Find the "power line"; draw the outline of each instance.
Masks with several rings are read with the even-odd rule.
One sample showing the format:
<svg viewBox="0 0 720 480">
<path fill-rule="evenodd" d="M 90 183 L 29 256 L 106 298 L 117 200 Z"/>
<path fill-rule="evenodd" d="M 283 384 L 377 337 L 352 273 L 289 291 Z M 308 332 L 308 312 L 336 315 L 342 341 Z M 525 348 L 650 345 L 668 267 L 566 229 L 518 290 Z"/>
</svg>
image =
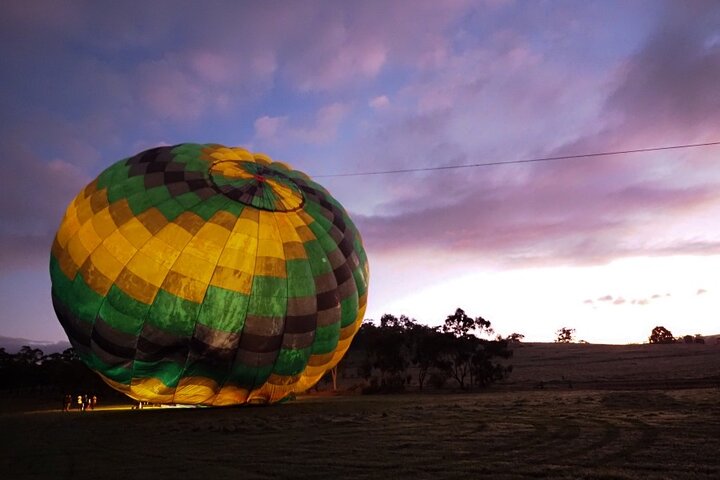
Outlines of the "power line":
<svg viewBox="0 0 720 480">
<path fill-rule="evenodd" d="M 626 150 L 612 151 L 560 156 L 542 157 L 516 160 L 469 164 L 451 165 L 432 167 L 412 168 L 380 171 L 360 172 L 356 172 L 320 175 L 315 175 L 314 178 L 344 177 L 378 175 L 418 172 L 457 169 L 483 167 L 503 165 L 543 162 L 597 157 L 636 153 L 704 147 L 720 145 L 720 141 L 711 142 L 654 147 Z"/>
</svg>

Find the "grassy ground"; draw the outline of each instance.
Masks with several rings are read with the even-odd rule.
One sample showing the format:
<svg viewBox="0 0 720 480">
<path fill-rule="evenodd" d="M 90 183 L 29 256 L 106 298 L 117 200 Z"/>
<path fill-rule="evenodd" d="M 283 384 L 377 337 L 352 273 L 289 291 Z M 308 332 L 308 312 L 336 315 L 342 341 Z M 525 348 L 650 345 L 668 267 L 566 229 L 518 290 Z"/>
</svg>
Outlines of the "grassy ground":
<svg viewBox="0 0 720 480">
<path fill-rule="evenodd" d="M 128 404 L 85 413 L 57 411 L 60 399 L 0 398 L 0 479 L 92 479 L 97 480 L 163 478 L 201 479 L 348 478 L 482 478 L 505 479 L 548 478 L 577 479 L 720 479 L 720 345 L 637 345 L 633 346 L 524 344 L 516 348 L 511 379 L 486 392 L 466 394 L 438 393 L 385 396 L 313 396 L 278 406 L 213 409 L 160 409 L 131 410 Z M 350 386 L 360 380 L 350 375 L 340 381 Z"/>
<path fill-rule="evenodd" d="M 629 389 L 666 389 L 708 387 L 720 387 L 720 345 L 713 342 L 706 344 L 637 345 L 611 345 L 531 343 L 515 345 L 513 357 L 510 361 L 514 369 L 508 380 L 504 384 L 509 387 L 524 388 L 535 388 L 543 381 L 545 388 L 567 388 L 570 383 L 575 388 Z"/>
<path fill-rule="evenodd" d="M 6 413 L 0 416 L 2 440 L 0 472 L 3 478 L 101 479 L 170 478 L 244 479 L 265 478 L 488 478 L 509 479 L 522 478 L 685 479 L 720 479 L 720 389 L 686 389 L 669 391 L 514 391 L 473 394 L 448 394 L 306 398 L 280 406 L 215 409 L 189 409 L 101 410 L 87 413 L 71 412 Z"/>
</svg>

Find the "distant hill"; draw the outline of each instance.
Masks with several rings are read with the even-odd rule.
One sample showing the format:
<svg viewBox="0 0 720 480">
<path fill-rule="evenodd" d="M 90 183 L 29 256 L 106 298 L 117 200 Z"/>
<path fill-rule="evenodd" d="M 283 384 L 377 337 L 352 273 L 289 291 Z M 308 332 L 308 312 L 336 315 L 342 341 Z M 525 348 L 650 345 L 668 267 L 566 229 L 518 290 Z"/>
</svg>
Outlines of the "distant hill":
<svg viewBox="0 0 720 480">
<path fill-rule="evenodd" d="M 46 354 L 57 353 L 71 347 L 70 343 L 66 341 L 55 342 L 39 341 L 31 340 L 23 338 L 19 338 L 0 336 L 0 348 L 4 348 L 9 353 L 16 353 L 24 346 L 28 346 L 42 350 Z"/>
<path fill-rule="evenodd" d="M 715 339 L 720 339 L 720 335 L 704 336 L 706 344 L 646 344 L 624 345 L 535 343 L 522 343 L 515 346 L 513 358 L 509 361 L 513 366 L 513 372 L 503 384 L 508 387 L 525 388 L 608 388 L 623 389 L 646 388 L 687 388 L 720 385 L 720 343 Z"/>
</svg>

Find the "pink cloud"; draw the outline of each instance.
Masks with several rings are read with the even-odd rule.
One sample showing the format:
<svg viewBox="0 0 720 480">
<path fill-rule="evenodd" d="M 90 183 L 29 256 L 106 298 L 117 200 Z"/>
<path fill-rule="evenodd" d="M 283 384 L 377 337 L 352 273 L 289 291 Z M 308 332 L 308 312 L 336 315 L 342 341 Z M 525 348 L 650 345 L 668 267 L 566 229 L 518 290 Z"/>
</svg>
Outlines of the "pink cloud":
<svg viewBox="0 0 720 480">
<path fill-rule="evenodd" d="M 685 39 L 681 47 L 666 48 L 667 39 L 658 33 L 620 70 L 611 70 L 609 78 L 584 78 L 573 68 L 558 66 L 542 55 L 533 55 L 532 45 L 515 36 L 501 36 L 497 50 L 469 49 L 452 58 L 432 78 L 405 87 L 394 105 L 394 115 L 369 134 L 363 143 L 371 146 L 371 155 L 364 150 L 359 170 L 402 168 L 593 152 L 667 144 L 676 141 L 711 140 L 707 127 L 720 123 L 718 49 L 709 52 L 704 32 L 671 16 L 664 21 L 686 35 L 672 34 L 670 38 Z M 720 252 L 720 229 L 704 220 L 720 214 L 720 168 L 711 149 L 526 165 L 387 177 L 384 200 L 359 220 L 369 246 L 378 252 L 443 248 L 475 254 L 508 264 L 596 263 L 627 255 L 710 254 Z M 671 67 L 677 55 L 697 76 L 691 79 L 673 74 L 654 82 L 647 71 L 657 76 Z M 664 98 L 683 99 L 683 91 L 693 89 L 692 100 L 683 107 Z M 488 75 L 478 65 L 492 69 Z M 596 95 L 587 101 L 587 90 Z"/>
<path fill-rule="evenodd" d="M 22 168 L 9 168 L 0 178 L 0 254 L 0 266 L 8 268 L 36 266 L 40 263 L 45 263 L 55 230 L 68 204 L 80 189 L 90 181 L 90 177 L 67 161 L 58 159 L 47 161 L 17 142 L 11 142 L 6 146 L 5 153 L 10 158 L 15 159 Z"/>
<path fill-rule="evenodd" d="M 272 140 L 277 138 L 280 131 L 287 123 L 288 118 L 287 116 L 277 117 L 264 116 L 255 120 L 254 124 L 256 137 L 262 140 Z"/>
<path fill-rule="evenodd" d="M 390 102 L 389 98 L 385 95 L 381 95 L 372 98 L 369 103 L 369 106 L 377 110 L 385 108 L 389 106 Z"/>
<path fill-rule="evenodd" d="M 260 117 L 254 121 L 255 137 L 260 140 L 277 144 L 286 144 L 290 142 L 297 142 L 309 144 L 323 144 L 333 140 L 340 125 L 350 111 L 350 105 L 335 102 L 319 108 L 309 121 L 305 119 L 296 119 L 289 116 L 280 116 L 276 117 L 266 116 Z"/>
<path fill-rule="evenodd" d="M 410 65 L 417 68 L 436 67 L 444 62 L 451 47 L 445 30 L 465 12 L 467 2 L 398 1 L 394 2 L 372 2 L 348 3 L 310 15 L 305 19 L 306 31 L 312 31 L 314 35 L 299 35 L 292 38 L 292 43 L 281 46 L 288 82 L 295 88 L 302 91 L 320 91 L 333 90 L 355 85 L 359 82 L 373 80 L 390 61 L 395 65 Z"/>
</svg>

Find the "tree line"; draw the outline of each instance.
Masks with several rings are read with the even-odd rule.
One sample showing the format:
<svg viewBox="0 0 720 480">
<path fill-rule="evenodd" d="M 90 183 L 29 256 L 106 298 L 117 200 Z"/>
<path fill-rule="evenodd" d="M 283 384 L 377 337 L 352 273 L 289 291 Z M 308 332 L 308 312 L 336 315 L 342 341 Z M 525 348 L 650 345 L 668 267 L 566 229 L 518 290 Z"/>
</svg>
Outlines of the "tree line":
<svg viewBox="0 0 720 480">
<path fill-rule="evenodd" d="M 648 340 L 650 344 L 671 344 L 675 343 L 696 344 L 705 344 L 705 339 L 701 334 L 687 335 L 675 337 L 670 330 L 662 326 L 657 326 L 652 330 Z M 556 336 L 555 343 L 575 343 L 575 329 L 566 327 L 563 327 L 556 331 Z M 581 339 L 578 343 L 588 343 Z"/>
<path fill-rule="evenodd" d="M 699 334 L 691 335 L 686 335 L 679 337 L 675 337 L 670 330 L 662 326 L 656 326 L 652 331 L 649 337 L 649 343 L 654 344 L 670 344 L 674 343 L 697 344 L 705 344 L 705 340 L 703 336 Z"/>
<path fill-rule="evenodd" d="M 42 392 L 68 394 L 81 392 L 85 394 L 92 393 L 105 397 L 109 396 L 119 396 L 82 362 L 71 347 L 60 353 L 45 354 L 41 349 L 24 346 L 17 353 L 13 354 L 7 352 L 4 348 L 0 348 L 0 390 L 6 394 L 24 394 Z"/>
<path fill-rule="evenodd" d="M 360 376 L 368 382 L 365 393 L 401 391 L 411 384 L 416 384 L 421 391 L 428 383 L 434 388 L 442 388 L 449 382 L 453 382 L 462 390 L 485 387 L 508 376 L 513 368 L 504 361 L 512 356 L 511 343 L 522 340 L 522 334 L 513 334 L 505 338 L 498 336 L 488 339 L 482 337 L 495 335 L 490 322 L 481 317 L 470 317 L 459 307 L 455 312 L 447 317 L 443 325 L 436 327 L 427 326 L 403 315 L 399 317 L 389 314 L 383 315 L 377 325 L 372 320 L 364 322 L 350 347 L 350 353 L 338 368 L 348 368 L 348 358 L 354 359 Z"/>
</svg>

